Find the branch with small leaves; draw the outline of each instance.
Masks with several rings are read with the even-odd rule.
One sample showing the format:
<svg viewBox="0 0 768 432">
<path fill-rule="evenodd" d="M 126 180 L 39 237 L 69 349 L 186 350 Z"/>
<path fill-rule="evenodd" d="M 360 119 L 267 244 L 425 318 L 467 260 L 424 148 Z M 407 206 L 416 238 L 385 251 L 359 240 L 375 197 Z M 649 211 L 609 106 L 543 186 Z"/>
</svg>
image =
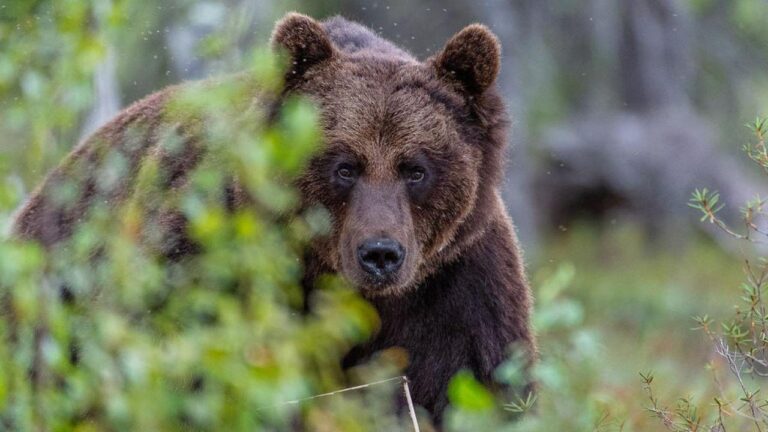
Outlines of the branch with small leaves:
<svg viewBox="0 0 768 432">
<path fill-rule="evenodd" d="M 763 118 L 757 117 L 753 122 L 746 125 L 753 133 L 755 135 L 756 139 L 755 143 L 749 143 L 744 145 L 743 148 L 749 158 L 759 165 L 768 174 L 768 149 L 766 146 L 766 133 L 768 133 L 768 118 Z"/>
<path fill-rule="evenodd" d="M 743 235 L 730 227 L 718 216 L 718 212 L 724 208 L 725 204 L 720 201 L 720 193 L 703 188 L 694 191 L 688 205 L 702 213 L 701 222 L 707 221 L 715 225 L 729 235 L 740 240 L 746 240 L 756 243 L 765 243 L 765 240 L 755 239 L 751 233 L 756 233 L 768 238 L 768 231 L 757 223 L 758 218 L 766 216 L 765 205 L 768 199 L 757 196 L 748 202 L 740 209 L 745 229 Z M 766 135 L 768 131 L 768 118 L 757 118 L 754 122 L 747 125 L 755 136 L 755 142 L 744 145 L 743 149 L 751 160 L 755 163 L 768 175 L 768 148 L 766 144 Z"/>
</svg>

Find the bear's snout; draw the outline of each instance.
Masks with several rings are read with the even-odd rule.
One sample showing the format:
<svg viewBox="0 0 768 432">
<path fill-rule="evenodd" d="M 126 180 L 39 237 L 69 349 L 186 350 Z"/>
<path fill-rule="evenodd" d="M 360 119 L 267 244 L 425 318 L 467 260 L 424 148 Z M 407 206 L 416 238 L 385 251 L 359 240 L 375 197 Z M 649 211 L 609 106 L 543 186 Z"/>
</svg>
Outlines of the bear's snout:
<svg viewBox="0 0 768 432">
<path fill-rule="evenodd" d="M 359 264 L 364 271 L 372 276 L 378 281 L 383 282 L 387 282 L 392 276 L 396 274 L 402 265 L 405 255 L 405 250 L 399 242 L 388 238 L 373 238 L 364 241 L 358 248 L 357 255 Z"/>
<path fill-rule="evenodd" d="M 365 177 L 358 180 L 350 194 L 339 231 L 338 248 L 340 269 L 345 278 L 366 295 L 373 297 L 394 295 L 412 286 L 421 255 L 408 200 L 408 194 L 402 182 L 389 180 L 374 181 Z"/>
</svg>

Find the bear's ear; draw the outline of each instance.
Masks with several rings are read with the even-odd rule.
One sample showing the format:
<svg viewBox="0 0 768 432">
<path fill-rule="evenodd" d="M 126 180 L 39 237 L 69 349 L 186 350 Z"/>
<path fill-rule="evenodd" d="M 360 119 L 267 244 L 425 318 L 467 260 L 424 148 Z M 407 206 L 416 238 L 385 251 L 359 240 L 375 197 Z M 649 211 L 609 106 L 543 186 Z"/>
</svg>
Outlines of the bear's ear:
<svg viewBox="0 0 768 432">
<path fill-rule="evenodd" d="M 302 14 L 292 12 L 287 14 L 280 20 L 276 24 L 271 37 L 271 45 L 274 50 L 278 51 L 282 50 L 286 52 L 291 63 L 287 73 L 288 80 L 302 76 L 309 68 L 333 57 L 335 52 L 332 42 L 320 24 L 312 18 Z"/>
<path fill-rule="evenodd" d="M 435 56 L 435 66 L 440 77 L 458 85 L 469 94 L 480 94 L 494 82 L 500 69 L 501 49 L 498 39 L 486 26 L 479 24 L 473 24 L 466 27 L 451 38 L 441 52 Z"/>
</svg>

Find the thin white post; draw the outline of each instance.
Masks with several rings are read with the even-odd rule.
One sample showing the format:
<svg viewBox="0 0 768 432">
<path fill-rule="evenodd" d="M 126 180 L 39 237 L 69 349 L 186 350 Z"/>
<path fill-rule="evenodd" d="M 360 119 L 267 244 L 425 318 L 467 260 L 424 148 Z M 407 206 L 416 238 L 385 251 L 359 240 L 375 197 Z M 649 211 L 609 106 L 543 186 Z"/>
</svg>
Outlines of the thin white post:
<svg viewBox="0 0 768 432">
<path fill-rule="evenodd" d="M 414 432 L 421 432 L 418 424 L 416 415 L 410 392 L 409 387 L 408 378 L 405 376 L 403 376 L 403 386 L 406 399 L 408 406 L 408 410 L 413 424 Z"/>
</svg>

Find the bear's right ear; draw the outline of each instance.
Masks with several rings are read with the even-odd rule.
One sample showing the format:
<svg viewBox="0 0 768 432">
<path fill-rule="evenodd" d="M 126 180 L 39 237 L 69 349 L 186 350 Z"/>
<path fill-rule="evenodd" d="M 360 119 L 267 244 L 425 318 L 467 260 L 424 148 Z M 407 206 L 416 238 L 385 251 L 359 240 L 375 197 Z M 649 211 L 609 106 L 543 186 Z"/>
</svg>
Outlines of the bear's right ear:
<svg viewBox="0 0 768 432">
<path fill-rule="evenodd" d="M 287 81 L 300 77 L 311 67 L 329 59 L 335 55 L 335 50 L 331 41 L 326 33 L 319 23 L 310 17 L 299 13 L 291 12 L 286 15 L 276 24 L 271 37 L 271 47 L 277 51 L 282 50 L 288 53 L 290 64 L 286 76 Z"/>
</svg>

